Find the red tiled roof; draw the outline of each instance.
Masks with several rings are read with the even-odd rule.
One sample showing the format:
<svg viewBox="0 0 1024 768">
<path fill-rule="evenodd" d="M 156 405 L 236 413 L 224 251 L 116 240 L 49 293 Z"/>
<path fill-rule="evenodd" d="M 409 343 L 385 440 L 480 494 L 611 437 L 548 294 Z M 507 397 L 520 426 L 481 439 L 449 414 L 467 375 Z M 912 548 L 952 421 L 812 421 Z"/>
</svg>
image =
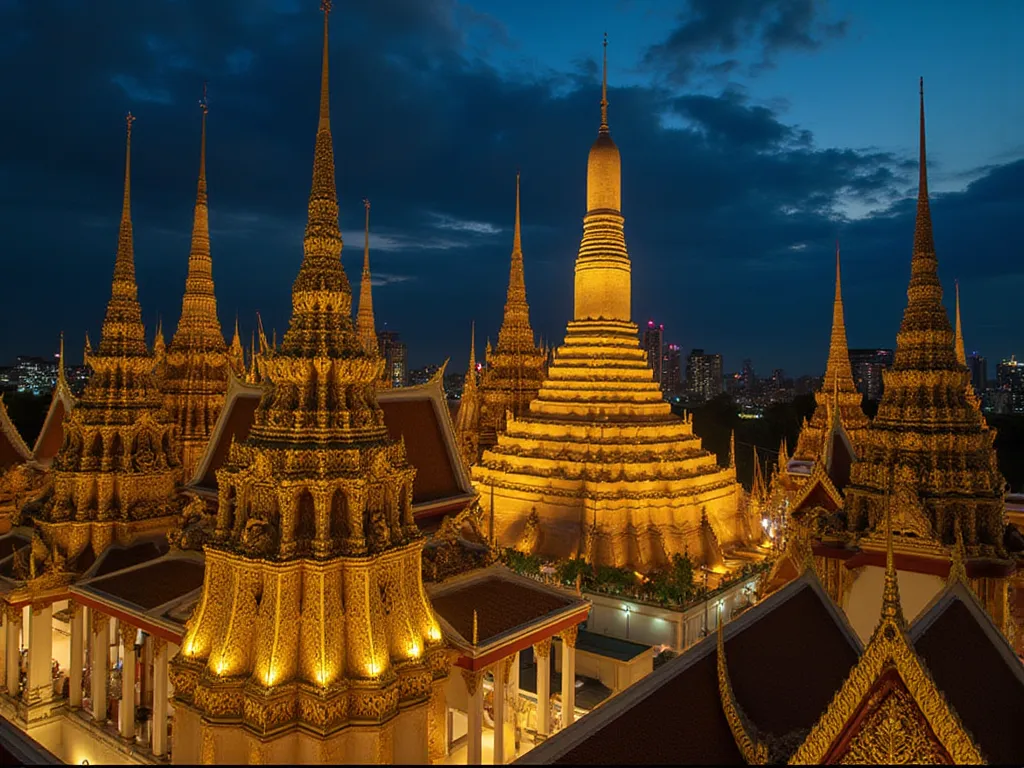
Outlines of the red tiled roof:
<svg viewBox="0 0 1024 768">
<path fill-rule="evenodd" d="M 466 640 L 472 642 L 473 636 L 473 610 L 477 611 L 478 627 L 478 644 L 482 645 L 492 638 L 514 629 L 526 626 L 570 605 L 571 599 L 527 584 L 495 577 L 489 577 L 476 581 L 470 581 L 431 598 L 434 609 L 442 617 Z"/>
<path fill-rule="evenodd" d="M 63 440 L 63 419 L 66 413 L 64 402 L 55 393 L 52 408 L 43 426 L 42 431 L 37 439 L 34 457 L 36 461 L 43 462 L 50 460 L 57 455 Z"/>
<path fill-rule="evenodd" d="M 395 399 L 380 401 L 389 435 L 394 439 L 404 438 L 408 459 L 417 469 L 413 491 L 413 503 L 418 504 L 463 494 L 457 480 L 433 403 L 430 399 Z"/>
</svg>

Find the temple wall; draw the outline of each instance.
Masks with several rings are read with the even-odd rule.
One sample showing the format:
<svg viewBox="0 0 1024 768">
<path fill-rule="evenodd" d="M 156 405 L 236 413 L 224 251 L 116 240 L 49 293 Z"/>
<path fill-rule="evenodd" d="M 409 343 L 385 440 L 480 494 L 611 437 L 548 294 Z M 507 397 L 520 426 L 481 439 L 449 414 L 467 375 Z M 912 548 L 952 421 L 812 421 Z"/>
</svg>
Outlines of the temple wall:
<svg viewBox="0 0 1024 768">
<path fill-rule="evenodd" d="M 864 566 L 855 578 L 843 606 L 852 627 L 863 642 L 867 642 L 878 623 L 881 609 L 884 575 L 884 567 L 874 566 Z M 933 575 L 900 570 L 897 575 L 903 612 L 908 621 L 912 622 L 928 604 L 945 586 L 945 578 Z"/>
</svg>

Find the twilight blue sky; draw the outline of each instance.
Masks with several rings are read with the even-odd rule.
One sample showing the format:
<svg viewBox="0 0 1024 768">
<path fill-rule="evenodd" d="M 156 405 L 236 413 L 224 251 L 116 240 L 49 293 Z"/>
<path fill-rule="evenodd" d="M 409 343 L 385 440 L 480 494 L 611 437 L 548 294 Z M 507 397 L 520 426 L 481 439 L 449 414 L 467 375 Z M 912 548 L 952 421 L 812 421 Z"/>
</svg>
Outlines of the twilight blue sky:
<svg viewBox="0 0 1024 768">
<path fill-rule="evenodd" d="M 727 370 L 750 356 L 758 372 L 820 373 L 828 346 L 834 240 L 841 237 L 850 346 L 892 346 L 905 300 L 916 189 L 917 77 L 925 75 L 930 176 L 940 270 L 951 309 L 953 278 L 960 278 L 967 346 L 995 360 L 1024 350 L 1016 303 L 1024 288 L 1020 219 L 1024 197 L 1024 5 L 1015 0 L 960 1 L 806 0 L 602 0 L 526 3 L 509 0 L 376 0 L 371 3 L 336 2 L 331 25 L 332 112 L 346 269 L 357 286 L 362 247 L 362 197 L 371 198 L 376 320 L 403 334 L 413 366 L 450 358 L 458 370 L 466 364 L 470 320 L 476 319 L 480 346 L 497 335 L 507 278 L 516 167 L 522 168 L 524 248 L 531 317 L 536 333 L 559 343 L 572 310 L 572 268 L 583 215 L 586 154 L 598 127 L 600 36 L 609 31 L 610 123 L 623 157 L 623 206 L 633 267 L 633 319 L 663 321 L 667 340 L 723 353 Z M 109 292 L 120 204 L 124 112 L 133 111 L 133 202 L 137 272 L 145 321 L 172 329 L 180 312 L 194 197 L 202 81 L 209 79 L 208 171 L 214 268 L 222 324 L 228 333 L 237 313 L 246 339 L 259 309 L 267 327 L 284 331 L 290 311 L 290 287 L 300 260 L 317 110 L 320 25 L 317 0 L 0 0 L 0 96 L 8 110 L 0 126 L 0 275 L 6 311 L 0 314 L 0 360 L 52 351 L 63 328 L 75 361 L 86 330 L 96 340 Z"/>
</svg>

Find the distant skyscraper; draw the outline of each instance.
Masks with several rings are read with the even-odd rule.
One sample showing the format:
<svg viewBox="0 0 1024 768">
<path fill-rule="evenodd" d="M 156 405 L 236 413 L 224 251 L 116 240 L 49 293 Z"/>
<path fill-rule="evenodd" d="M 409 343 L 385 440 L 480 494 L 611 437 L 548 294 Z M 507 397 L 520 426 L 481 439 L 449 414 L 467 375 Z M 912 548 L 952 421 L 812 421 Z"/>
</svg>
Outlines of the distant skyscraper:
<svg viewBox="0 0 1024 768">
<path fill-rule="evenodd" d="M 1012 411 L 1016 413 L 1024 412 L 1024 362 L 1018 362 L 1012 354 L 1010 359 L 1002 361 L 997 367 L 997 384 L 1000 390 L 1009 393 Z"/>
<path fill-rule="evenodd" d="M 715 397 L 722 392 L 722 359 L 720 354 L 705 354 L 704 349 L 693 349 L 688 357 L 687 366 L 687 381 L 690 394 L 695 397 L 705 401 Z"/>
<path fill-rule="evenodd" d="M 12 377 L 16 381 L 17 391 L 31 393 L 35 395 L 48 394 L 56 384 L 57 376 L 57 360 L 47 360 L 39 357 L 27 356 L 18 356 Z"/>
<path fill-rule="evenodd" d="M 976 394 L 980 397 L 983 392 L 987 387 L 987 360 L 976 351 L 967 358 L 967 364 L 971 374 L 971 382 Z"/>
<path fill-rule="evenodd" d="M 667 344 L 665 348 L 665 353 L 662 360 L 662 389 L 666 394 L 673 395 L 679 394 L 682 384 L 681 355 L 681 348 L 675 344 Z"/>
<path fill-rule="evenodd" d="M 741 372 L 742 387 L 745 391 L 749 392 L 753 390 L 756 382 L 756 378 L 751 359 L 744 359 Z"/>
<path fill-rule="evenodd" d="M 386 376 L 393 387 L 399 387 L 406 386 L 408 382 L 407 367 L 407 352 L 406 345 L 401 341 L 397 332 L 384 330 L 378 333 L 379 354 L 386 360 Z"/>
<path fill-rule="evenodd" d="M 861 393 L 870 400 L 880 400 L 883 392 L 883 384 L 882 371 L 890 367 L 893 362 L 893 349 L 849 349 L 850 361 L 856 386 Z"/>
<path fill-rule="evenodd" d="M 663 386 L 663 345 L 664 325 L 656 324 L 653 320 L 649 320 L 644 333 L 643 346 L 647 353 L 649 362 L 654 372 L 654 380 Z"/>
</svg>

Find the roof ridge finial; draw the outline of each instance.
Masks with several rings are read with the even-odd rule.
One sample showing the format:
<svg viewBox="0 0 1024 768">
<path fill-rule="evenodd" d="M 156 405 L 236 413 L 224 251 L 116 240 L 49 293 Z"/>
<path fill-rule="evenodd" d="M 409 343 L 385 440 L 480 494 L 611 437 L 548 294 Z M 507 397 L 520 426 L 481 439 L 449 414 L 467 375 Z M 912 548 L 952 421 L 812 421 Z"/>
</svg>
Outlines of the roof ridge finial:
<svg viewBox="0 0 1024 768">
<path fill-rule="evenodd" d="M 958 582 L 968 584 L 968 576 L 966 570 L 966 555 L 962 531 L 958 523 L 954 526 L 955 540 L 951 558 L 951 565 L 947 580 L 947 585 L 952 585 Z"/>
<path fill-rule="evenodd" d="M 471 346 L 469 360 L 469 375 L 475 375 L 476 362 L 475 353 L 475 319 L 471 323 Z"/>
<path fill-rule="evenodd" d="M 329 15 L 332 9 L 332 0 L 321 0 L 321 10 L 324 15 L 324 25 L 320 105 L 318 130 L 330 129 L 329 107 L 329 79 L 328 74 L 329 70 L 328 57 L 328 23 Z"/>
<path fill-rule="evenodd" d="M 66 388 L 67 385 L 65 369 L 64 346 L 64 331 L 61 329 L 59 340 L 58 374 L 58 386 L 63 384 Z"/>
<path fill-rule="evenodd" d="M 600 131 L 605 133 L 609 132 L 608 115 L 607 84 L 607 51 L 608 39 L 607 32 L 605 32 L 603 42 L 603 63 L 602 86 L 601 115 L 601 120 Z"/>
<path fill-rule="evenodd" d="M 882 622 L 887 618 L 893 620 L 902 627 L 905 623 L 899 592 L 898 577 L 894 562 L 892 523 L 892 500 L 887 490 L 885 497 L 886 519 L 886 564 L 885 568 L 881 616 Z"/>
<path fill-rule="evenodd" d="M 130 219 L 130 173 L 131 151 L 131 140 L 132 124 L 137 118 L 129 111 L 126 115 L 126 154 L 123 203 L 122 216 L 122 220 Z"/>
<path fill-rule="evenodd" d="M 203 81 L 203 93 L 202 98 L 198 102 L 202 112 L 201 131 L 201 147 L 199 177 L 199 194 L 205 203 L 206 191 L 206 120 L 208 112 L 207 81 Z"/>
</svg>

